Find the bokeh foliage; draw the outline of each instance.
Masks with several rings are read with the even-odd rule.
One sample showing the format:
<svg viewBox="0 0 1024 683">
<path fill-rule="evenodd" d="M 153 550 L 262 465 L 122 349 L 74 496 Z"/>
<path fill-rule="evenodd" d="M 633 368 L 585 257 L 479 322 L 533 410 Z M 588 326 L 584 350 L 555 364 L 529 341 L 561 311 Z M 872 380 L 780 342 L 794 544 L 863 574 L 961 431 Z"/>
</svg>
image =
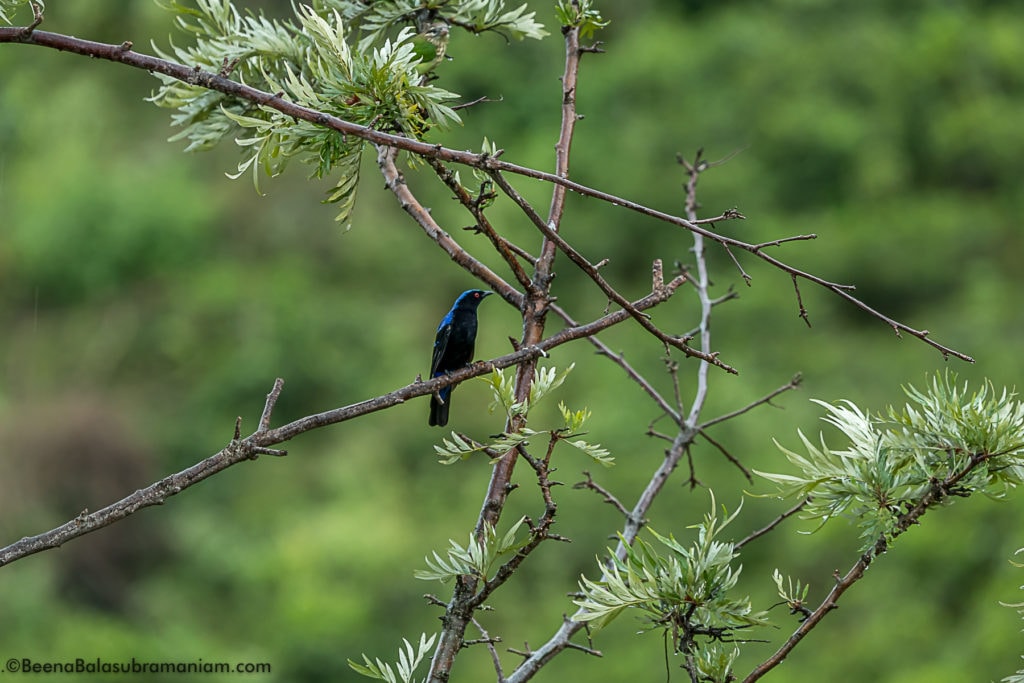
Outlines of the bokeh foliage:
<svg viewBox="0 0 1024 683">
<path fill-rule="evenodd" d="M 222 174 L 237 167 L 237 151 L 226 144 L 202 155 L 182 154 L 166 113 L 143 100 L 161 86 L 149 74 L 31 47 L 0 47 L 0 306 L 4 451 L 0 457 L 0 528 L 9 541 L 48 528 L 213 452 L 230 438 L 236 414 L 252 427 L 275 376 L 287 380 L 276 418 L 280 421 L 380 394 L 425 372 L 434 327 L 455 294 L 473 283 L 407 221 L 366 165 L 350 232 L 342 233 L 320 201 L 331 186 L 293 174 L 263 183 L 264 198 Z M 1024 328 L 1019 309 L 1024 129 L 1016 123 L 1024 104 L 1024 43 L 1017 34 L 1024 12 L 1016 3 L 920 1 L 645 2 L 602 5 L 604 55 L 585 55 L 578 96 L 581 114 L 572 172 L 581 181 L 678 214 L 683 204 L 675 153 L 705 147 L 712 158 L 743 152 L 703 178 L 699 195 L 708 214 L 737 205 L 749 219 L 721 228 L 753 240 L 815 232 L 819 240 L 784 247 L 789 261 L 837 281 L 854 282 L 867 302 L 975 356 L 976 366 L 955 366 L 962 379 L 1017 384 Z M 244 465 L 114 528 L 2 570 L 0 605 L 20 618 L 5 630 L 5 651 L 38 659 L 83 656 L 270 661 L 276 680 L 339 680 L 360 652 L 388 655 L 402 639 L 437 629 L 412 573 L 428 552 L 466 534 L 488 475 L 484 459 L 439 468 L 423 401 L 296 440 L 288 457 Z M 1022 543 L 1014 505 L 972 499 L 971 504 L 938 510 L 887 554 L 772 680 L 995 680 L 1017 669 L 1019 621 L 996 601 L 1013 601 L 1018 580 L 1007 560 Z M 724 253 L 713 256 L 718 292 L 736 285 L 741 297 L 715 310 L 715 346 L 742 375 L 713 374 L 708 414 L 735 409 L 803 371 L 805 389 L 712 434 L 751 467 L 778 472 L 786 465 L 770 439 L 791 443 L 797 428 L 815 432 L 820 411 L 807 397 L 883 406 L 944 362 L 931 348 L 903 339 L 843 302 L 804 288 L 813 330 L 799 320 L 788 279 L 747 261 L 754 285 L 747 289 Z M 436 85 L 469 100 L 485 95 L 494 100 L 460 112 L 464 126 L 434 133 L 450 147 L 477 149 L 486 135 L 518 163 L 550 168 L 557 125 L 562 46 L 557 36 L 523 43 L 455 31 Z M 592 492 L 561 489 L 558 531 L 576 541 L 539 552 L 499 598 L 492 630 L 541 642 L 572 606 L 565 596 L 620 521 Z M 583 345 L 555 353 L 558 365 L 578 364 L 557 397 L 592 412 L 588 438 L 609 448 L 619 465 L 599 475 L 611 489 L 635 494 L 663 448 L 643 435 L 655 412 L 617 370 Z M 651 258 L 688 260 L 688 235 L 590 200 L 571 198 L 565 234 L 593 260 L 612 257 L 602 274 L 628 294 L 648 287 Z M 810 583 L 812 600 L 858 549 L 857 529 L 835 524 L 808 538 L 791 523 L 763 545 L 744 548 L 742 585 L 758 605 L 774 602 L 773 568 Z M 115 43 L 168 45 L 172 16 L 151 3 L 49 1 L 44 28 Z M 612 680 L 664 672 L 661 643 L 632 636 L 637 624 L 624 616 L 601 633 L 602 661 L 567 652 L 538 679 Z M 706 497 L 673 487 L 654 509 L 653 528 L 678 535 L 707 511 Z M 481 238 L 459 231 L 469 220 L 434 181 L 413 175 L 411 181 L 452 235 L 472 248 Z M 482 310 L 478 358 L 505 352 L 520 326 L 513 310 Z M 662 349 L 642 332 L 617 328 L 605 340 L 652 376 L 660 377 Z M 557 284 L 561 304 L 582 314 L 602 311 L 606 301 L 564 263 Z M 143 553 L 119 559 L 118 590 L 104 589 L 93 543 L 124 547 L 140 536 L 160 539 Z M 749 486 L 710 446 L 694 453 L 700 479 L 723 493 Z M 752 499 L 728 529 L 739 537 L 781 511 L 770 499 Z M 499 200 L 491 218 L 514 238 L 535 245 L 532 228 Z M 501 414 L 461 413 L 459 429 L 483 436 L 500 431 Z M 652 315 L 688 329 L 695 306 L 681 295 Z M 491 676 L 483 650 L 461 657 L 455 674 L 465 681 Z M 488 388 L 470 382 L 460 406 L 487 405 Z M 506 520 L 537 511 L 525 495 L 512 501 Z M 539 22 L 555 26 L 553 5 L 530 2 Z M 573 482 L 583 458 L 565 460 L 560 475 Z M 522 191 L 540 203 L 548 190 L 522 181 Z M 114 470 L 129 472 L 117 487 L 103 487 Z"/>
</svg>

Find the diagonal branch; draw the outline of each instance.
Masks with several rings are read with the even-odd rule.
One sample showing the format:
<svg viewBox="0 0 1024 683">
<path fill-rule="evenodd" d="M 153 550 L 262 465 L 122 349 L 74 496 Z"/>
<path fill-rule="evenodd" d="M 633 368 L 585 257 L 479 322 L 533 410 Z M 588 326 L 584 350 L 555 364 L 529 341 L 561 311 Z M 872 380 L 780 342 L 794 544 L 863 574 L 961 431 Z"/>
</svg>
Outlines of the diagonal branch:
<svg viewBox="0 0 1024 683">
<path fill-rule="evenodd" d="M 596 336 L 591 336 L 586 339 L 597 349 L 597 353 L 604 356 L 621 367 L 628 377 L 638 384 L 665 413 L 677 425 L 681 424 L 681 418 L 679 414 L 657 390 L 654 386 L 626 361 L 624 355 L 616 353 Z M 566 311 L 556 304 L 552 304 L 551 309 L 569 325 L 575 327 L 578 323 Z"/>
<path fill-rule="evenodd" d="M 802 384 L 802 373 L 797 373 L 790 381 L 785 384 L 778 387 L 764 396 L 755 400 L 743 407 L 725 414 L 713 418 L 701 423 L 699 427 L 702 431 L 709 427 L 737 417 L 763 404 L 771 404 L 771 400 L 777 396 L 788 391 L 796 389 Z"/>
<path fill-rule="evenodd" d="M 482 232 L 490 241 L 496 250 L 503 258 L 524 290 L 530 290 L 533 286 L 532 281 L 520 263 L 517 255 L 521 256 L 526 252 L 508 241 L 497 232 L 484 212 L 482 204 L 484 199 L 482 190 L 475 200 L 470 193 L 458 180 L 455 174 L 440 161 L 428 157 L 427 162 L 446 186 L 453 192 L 459 201 L 475 219 L 478 232 Z M 537 260 L 532 258 L 528 261 L 535 265 Z"/>
<path fill-rule="evenodd" d="M 921 517 L 931 508 L 949 496 L 959 482 L 979 466 L 988 461 L 994 454 L 982 453 L 972 455 L 968 463 L 959 471 L 952 474 L 942 481 L 935 480 L 914 506 L 899 516 L 894 530 L 878 538 L 872 548 L 860 557 L 841 579 L 836 572 L 836 583 L 821 604 L 803 620 L 787 641 L 770 657 L 756 667 L 743 679 L 743 683 L 753 683 L 780 664 L 810 631 L 830 612 L 835 609 L 840 598 L 852 585 L 861 579 L 874 559 L 883 554 L 893 540 L 918 523 Z M 806 500 L 785 514 L 791 514 L 805 504 Z"/>
<path fill-rule="evenodd" d="M 327 127 L 372 143 L 404 150 L 422 156 L 469 166 L 490 172 L 508 172 L 552 183 L 560 188 L 559 193 L 569 190 L 681 227 L 723 245 L 748 251 L 779 270 L 821 286 L 882 321 L 897 333 L 904 332 L 935 348 L 945 357 L 952 356 L 968 362 L 975 362 L 970 356 L 934 341 L 927 330 L 917 330 L 886 316 L 848 293 L 851 286 L 831 282 L 791 266 L 765 253 L 764 248 L 775 243 L 752 244 L 718 234 L 688 220 L 578 183 L 556 173 L 550 173 L 506 162 L 489 155 L 461 151 L 383 132 L 287 101 L 278 93 L 269 93 L 232 80 L 223 75 L 176 63 L 133 51 L 130 41 L 117 45 L 85 40 L 62 34 L 36 30 L 26 32 L 25 27 L 0 27 L 0 43 L 20 43 L 41 46 L 121 63 L 133 67 L 169 76 L 187 83 L 237 97 L 283 113 L 291 117 Z M 798 239 L 811 239 L 813 235 L 803 235 Z"/>
<path fill-rule="evenodd" d="M 735 549 L 739 550 L 747 544 L 768 533 L 776 528 L 780 524 L 787 519 L 800 511 L 810 502 L 810 498 L 805 498 L 787 510 L 780 514 L 767 525 L 751 533 L 747 536 L 734 544 Z"/>
<path fill-rule="evenodd" d="M 589 336 L 629 319 L 629 313 L 619 310 L 585 324 L 564 329 L 534 345 L 485 362 L 479 362 L 443 376 L 426 381 L 417 381 L 382 396 L 302 418 L 276 428 L 260 429 L 244 439 L 234 439 L 221 451 L 180 472 L 168 476 L 118 501 L 92 513 L 84 512 L 69 522 L 36 536 L 27 537 L 0 549 L 0 567 L 33 554 L 58 547 L 71 540 L 119 521 L 143 508 L 161 504 L 191 486 L 240 462 L 256 459 L 259 454 L 284 455 L 285 451 L 277 451 L 268 447 L 283 443 L 305 432 L 346 421 L 400 404 L 416 397 L 430 395 L 444 387 L 502 368 L 513 366 L 544 355 L 557 346 Z M 664 288 L 632 304 L 643 311 L 667 300 L 684 281 L 679 277 Z M 276 386 L 268 396 L 268 408 L 264 409 L 261 424 L 265 421 L 269 424 L 269 412 L 280 393 Z"/>
<path fill-rule="evenodd" d="M 600 274 L 597 267 L 591 263 L 566 241 L 547 223 L 543 220 L 529 204 L 508 182 L 500 173 L 492 173 L 495 182 L 520 208 L 543 234 L 547 243 L 553 244 L 564 253 L 587 275 L 591 278 L 608 298 L 627 310 L 641 326 L 665 344 L 681 350 L 687 355 L 717 366 L 733 374 L 737 374 L 736 370 L 718 359 L 717 353 L 694 349 L 688 345 L 688 338 L 665 333 L 650 321 L 650 317 L 635 310 L 631 310 L 626 299 L 613 288 Z"/>
<path fill-rule="evenodd" d="M 241 417 L 236 424 L 234 438 L 219 452 L 182 471 L 163 478 L 147 487 L 137 490 L 125 498 L 92 513 L 85 509 L 75 518 L 49 531 L 30 537 L 25 537 L 14 543 L 0 549 L 0 567 L 33 554 L 58 547 L 71 540 L 119 521 L 145 507 L 160 505 L 187 488 L 227 468 L 244 461 L 257 459 L 259 454 L 286 455 L 286 451 L 277 451 L 265 447 L 281 441 L 257 443 L 254 436 L 268 433 L 271 416 L 283 386 L 283 380 L 278 378 L 267 397 L 257 432 L 243 440 L 239 438 L 238 431 Z"/>
<path fill-rule="evenodd" d="M 437 224 L 429 210 L 421 204 L 409 189 L 404 177 L 395 164 L 396 148 L 380 145 L 378 149 L 378 165 L 385 180 L 386 186 L 397 198 L 402 209 L 406 211 L 431 239 L 447 253 L 449 257 L 465 270 L 484 281 L 506 300 L 518 309 L 523 309 L 523 296 L 497 274 L 471 255 Z"/>
</svg>

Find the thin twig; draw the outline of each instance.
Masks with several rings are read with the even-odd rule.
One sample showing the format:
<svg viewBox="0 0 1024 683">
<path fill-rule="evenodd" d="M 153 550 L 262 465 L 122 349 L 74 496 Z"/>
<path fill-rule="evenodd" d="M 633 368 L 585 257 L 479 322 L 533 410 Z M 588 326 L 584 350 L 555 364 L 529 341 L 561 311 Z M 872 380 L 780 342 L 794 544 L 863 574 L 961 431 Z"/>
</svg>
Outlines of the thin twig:
<svg viewBox="0 0 1024 683">
<path fill-rule="evenodd" d="M 589 471 L 584 470 L 582 473 L 587 479 L 573 485 L 572 489 L 589 489 L 594 491 L 601 495 L 605 503 L 609 504 L 616 508 L 623 516 L 629 516 L 630 512 L 613 494 L 596 482 L 593 479 Z"/>
<path fill-rule="evenodd" d="M 43 11 L 43 6 L 37 2 L 30 2 L 29 4 L 33 12 L 33 21 L 27 26 L 21 29 L 19 37 L 20 41 L 28 41 L 32 36 L 36 29 L 42 22 L 44 18 Z"/>
<path fill-rule="evenodd" d="M 713 446 L 717 450 L 731 463 L 741 471 L 741 472 L 751 484 L 754 480 L 750 471 L 720 443 L 714 439 L 702 430 L 699 430 L 699 434 Z"/>
<path fill-rule="evenodd" d="M 264 431 L 269 429 L 272 412 L 282 391 L 284 382 L 283 378 L 277 378 L 274 383 L 272 390 L 267 395 L 265 405 L 259 423 L 258 431 Z"/>
<path fill-rule="evenodd" d="M 810 498 L 806 498 L 782 513 L 766 526 L 753 532 L 746 537 L 735 544 L 737 551 L 750 542 L 770 532 L 785 520 L 790 517 L 799 512 L 810 502 Z"/>
<path fill-rule="evenodd" d="M 695 349 L 689 346 L 687 337 L 667 334 L 651 322 L 649 317 L 636 310 L 630 310 L 628 301 L 611 286 L 600 274 L 597 268 L 568 243 L 539 216 L 514 187 L 499 173 L 492 173 L 495 182 L 519 207 L 544 236 L 546 241 L 566 254 L 584 273 L 588 275 L 609 299 L 626 309 L 641 326 L 662 342 L 682 351 L 686 355 L 694 357 L 721 368 L 732 374 L 737 374 L 735 368 L 721 361 L 716 352 Z"/>
<path fill-rule="evenodd" d="M 778 246 L 785 243 L 797 241 L 804 241 L 817 239 L 817 234 L 808 234 L 804 235 L 798 235 L 781 238 L 760 243 L 753 245 L 755 250 L 760 250 L 767 247 Z M 851 285 L 836 285 L 846 289 L 855 289 L 855 287 Z"/>
<path fill-rule="evenodd" d="M 744 220 L 747 218 L 735 208 L 734 209 L 730 209 L 715 217 L 701 219 L 697 219 L 690 221 L 697 225 L 703 225 L 710 224 L 713 226 L 718 223 L 733 220 Z"/>
<path fill-rule="evenodd" d="M 809 329 L 811 325 L 809 320 L 808 313 L 803 303 L 798 281 L 796 276 L 792 275 L 792 281 L 794 286 L 795 294 L 798 306 L 798 314 L 800 318 L 804 320 L 804 321 Z M 897 328 L 897 335 L 899 334 L 899 330 Z"/>
<path fill-rule="evenodd" d="M 797 373 L 792 377 L 790 381 L 774 390 L 741 408 L 708 420 L 699 425 L 699 429 L 704 430 L 716 424 L 721 423 L 739 416 L 763 404 L 771 404 L 771 400 L 777 396 L 788 391 L 798 388 L 802 382 L 802 373 Z"/>
<path fill-rule="evenodd" d="M 732 251 L 729 244 L 723 244 L 724 249 L 730 258 L 748 287 L 752 285 L 752 278 L 744 269 Z"/>
<path fill-rule="evenodd" d="M 680 420 L 676 420 L 679 426 L 685 426 L 680 422 L 682 414 L 684 411 L 682 393 L 678 375 L 679 363 L 669 355 L 667 353 L 663 360 L 671 380 L 676 407 L 680 416 Z M 694 335 L 699 334 L 699 327 L 695 330 Z"/>
<path fill-rule="evenodd" d="M 678 425 L 681 419 L 680 415 L 654 387 L 649 381 L 645 378 L 625 359 L 624 355 L 616 353 L 596 336 L 591 336 L 586 339 L 597 349 L 597 353 L 607 358 L 621 367 L 628 377 L 638 384 L 645 393 Z M 575 327 L 578 323 L 565 310 L 556 304 L 552 304 L 551 309 L 569 325 Z"/>
<path fill-rule="evenodd" d="M 496 99 L 492 99 L 486 96 L 482 96 L 470 101 L 450 106 L 452 110 L 458 110 L 471 107 L 481 103 L 503 102 L 503 97 L 499 97 Z"/>
<path fill-rule="evenodd" d="M 474 616 L 470 622 L 477 628 L 481 635 L 480 639 L 473 641 L 464 641 L 463 646 L 482 643 L 485 644 L 492 660 L 496 675 L 496 683 L 505 683 L 506 679 L 504 675 L 500 659 L 495 644 L 501 642 L 501 637 L 491 637 L 488 632 L 479 622 Z"/>
<path fill-rule="evenodd" d="M 427 162 L 446 186 L 453 192 L 458 200 L 473 216 L 476 221 L 477 227 L 490 241 L 496 250 L 503 258 L 524 290 L 529 290 L 533 285 L 532 280 L 526 273 L 516 257 L 516 253 L 525 253 L 522 249 L 513 247 L 506 239 L 498 234 L 484 213 L 479 196 L 475 199 L 467 189 L 457 180 L 456 175 L 441 162 L 435 159 L 428 158 Z"/>
</svg>

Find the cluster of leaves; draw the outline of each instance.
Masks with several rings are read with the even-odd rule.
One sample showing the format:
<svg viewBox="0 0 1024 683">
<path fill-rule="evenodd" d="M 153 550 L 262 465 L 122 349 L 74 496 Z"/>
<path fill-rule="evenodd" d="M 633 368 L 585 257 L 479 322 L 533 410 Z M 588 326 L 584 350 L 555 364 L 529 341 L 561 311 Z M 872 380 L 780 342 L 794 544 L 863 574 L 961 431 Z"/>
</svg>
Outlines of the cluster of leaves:
<svg viewBox="0 0 1024 683">
<path fill-rule="evenodd" d="M 610 21 L 603 19 L 598 10 L 594 9 L 591 0 L 559 0 L 556 5 L 556 14 L 561 25 L 567 27 L 579 27 L 580 35 L 585 38 L 592 36 L 596 30 L 602 29 L 608 26 Z"/>
<path fill-rule="evenodd" d="M 613 554 L 607 563 L 598 562 L 604 576 L 596 581 L 581 576 L 581 597 L 574 600 L 581 610 L 574 618 L 600 629 L 628 609 L 638 609 L 648 617 L 650 629 L 660 629 L 671 634 L 675 652 L 687 656 L 686 666 L 704 681 L 732 681 L 732 665 L 740 651 L 734 644 L 737 629 L 768 625 L 765 612 L 755 612 L 748 597 L 737 598 L 730 595 L 737 583 L 742 567 L 734 564 L 738 554 L 735 544 L 717 540 L 722 531 L 738 514 L 743 505 L 720 521 L 713 495 L 711 510 L 695 528 L 698 536 L 688 548 L 671 536 L 663 536 L 648 528 L 657 544 L 637 538 L 631 548 L 624 543 L 626 554 L 623 560 Z"/>
<path fill-rule="evenodd" d="M 30 4 L 25 0 L 0 0 L 0 22 L 8 24 L 12 23 L 10 17 L 21 5 Z M 45 6 L 44 0 L 34 0 L 34 4 L 42 10 Z"/>
<path fill-rule="evenodd" d="M 351 668 L 358 673 L 369 678 L 386 681 L 390 683 L 412 683 L 414 672 L 432 648 L 436 635 L 432 635 L 428 638 L 425 634 L 421 634 L 418 645 L 415 649 L 407 639 L 403 639 L 403 647 L 399 647 L 399 660 L 392 669 L 391 664 L 382 661 L 378 658 L 371 660 L 364 653 L 363 657 L 365 664 L 360 664 L 349 659 L 348 663 Z"/>
<path fill-rule="evenodd" d="M 431 84 L 420 72 L 424 54 L 417 50 L 415 22 L 419 11 L 436 12 L 475 30 L 494 30 L 517 37 L 542 38 L 543 30 L 524 9 L 501 14 L 502 0 L 468 0 L 442 3 L 408 2 L 361 3 L 318 0 L 311 5 L 294 4 L 294 20 L 271 19 L 261 14 L 241 14 L 229 0 L 196 0 L 196 8 L 173 1 L 168 7 L 177 14 L 177 26 L 195 38 L 190 48 L 171 45 L 169 53 L 153 47 L 161 57 L 213 72 L 230 73 L 241 82 L 281 96 L 300 105 L 369 127 L 421 139 L 432 126 L 443 128 L 462 122 L 448 103 L 458 95 Z M 244 151 L 235 178 L 251 170 L 256 188 L 261 167 L 271 177 L 282 172 L 290 159 L 297 158 L 314 166 L 312 176 L 321 178 L 337 171 L 338 179 L 326 201 L 339 204 L 338 222 L 347 222 L 354 204 L 363 142 L 324 127 L 293 119 L 278 111 L 156 73 L 163 84 L 150 100 L 159 106 L 174 109 L 172 124 L 183 128 L 171 140 L 188 139 L 187 151 L 206 149 L 245 130 L 235 141 Z M 364 35 L 352 44 L 348 17 Z M 398 33 L 385 37 L 392 28 Z"/>
<path fill-rule="evenodd" d="M 809 585 L 803 583 L 798 579 L 795 583 L 792 577 L 784 576 L 778 569 L 774 569 L 772 576 L 774 582 L 775 582 L 778 594 L 793 614 L 801 613 L 806 615 L 809 611 L 806 605 L 809 589 Z"/>
<path fill-rule="evenodd" d="M 465 548 L 453 540 L 449 540 L 450 546 L 444 559 L 435 551 L 432 558 L 425 558 L 428 568 L 424 570 L 415 570 L 414 575 L 417 579 L 447 582 L 459 576 L 473 576 L 485 581 L 491 576 L 493 568 L 511 557 L 529 542 L 529 537 L 517 540 L 516 536 L 526 518 L 522 517 L 507 531 L 499 538 L 496 529 L 489 524 L 485 524 L 483 538 L 478 540 L 472 532 Z"/>
<path fill-rule="evenodd" d="M 948 494 L 966 496 L 979 492 L 1000 498 L 1008 488 L 1024 482 L 1024 405 L 1007 389 L 998 394 L 988 381 L 979 390 L 969 394 L 967 386 L 957 387 L 955 374 L 936 375 L 927 393 L 908 386 L 903 389 L 910 400 L 901 410 L 890 406 L 884 416 L 866 413 L 847 400 L 837 405 L 816 401 L 829 412 L 823 420 L 838 428 L 851 442 L 846 449 L 829 448 L 821 434 L 819 447 L 799 432 L 806 456 L 778 445 L 800 474 L 757 473 L 779 486 L 779 495 L 811 498 L 801 515 L 824 523 L 840 514 L 852 517 L 860 528 L 864 551 L 870 549 L 880 539 L 891 540 L 901 531 L 902 515 L 925 499 L 937 503 L 952 500 Z"/>
<path fill-rule="evenodd" d="M 1024 669 L 1019 669 L 1015 674 L 1002 678 L 1003 683 L 1024 683 Z M 1024 602 L 1019 602 L 1017 603 L 1001 603 L 1005 606 L 1019 609 L 1018 613 L 1024 616 Z M 1018 567 L 1024 567 L 1024 563 L 1012 562 L 1012 564 Z M 1017 554 L 1024 553 L 1024 548 L 1017 549 Z"/>
<path fill-rule="evenodd" d="M 324 0 L 323 4 L 337 10 L 346 21 L 358 22 L 364 34 L 363 40 L 371 42 L 379 40 L 395 25 L 424 13 L 429 14 L 432 21 L 440 20 L 476 33 L 494 32 L 509 39 L 541 39 L 549 34 L 535 19 L 535 12 L 528 12 L 528 5 L 524 3 L 514 10 L 506 11 L 504 0 L 386 0 L 369 3 L 356 0 Z"/>
<path fill-rule="evenodd" d="M 573 411 L 560 402 L 559 407 L 563 420 L 562 427 L 545 430 L 536 430 L 524 426 L 514 433 L 504 433 L 484 443 L 473 441 L 455 432 L 448 438 L 443 439 L 443 445 L 435 445 L 435 450 L 443 464 L 452 464 L 479 452 L 487 453 L 495 460 L 514 448 L 525 446 L 530 439 L 542 435 L 547 436 L 551 447 L 556 443 L 565 443 L 583 452 L 595 462 L 605 466 L 612 466 L 614 459 L 606 448 L 575 437 L 582 436 L 580 431 L 590 416 L 590 410 Z M 493 400 L 490 408 L 492 412 L 499 406 L 503 409 L 508 419 L 527 415 L 532 407 L 563 383 L 576 364 L 571 364 L 560 373 L 553 367 L 536 369 L 530 389 L 529 399 L 517 402 L 515 395 L 515 373 L 494 369 L 490 375 L 479 378 L 492 388 Z"/>
</svg>

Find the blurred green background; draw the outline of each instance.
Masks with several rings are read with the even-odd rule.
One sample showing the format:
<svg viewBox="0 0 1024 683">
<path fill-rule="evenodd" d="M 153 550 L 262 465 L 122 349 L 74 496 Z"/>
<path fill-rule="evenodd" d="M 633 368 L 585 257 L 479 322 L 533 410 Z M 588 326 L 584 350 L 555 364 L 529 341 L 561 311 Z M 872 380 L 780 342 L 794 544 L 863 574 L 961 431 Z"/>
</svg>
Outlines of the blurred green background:
<svg viewBox="0 0 1024 683">
<path fill-rule="evenodd" d="M 804 387 L 710 433 L 750 468 L 785 469 L 771 438 L 795 447 L 797 428 L 815 434 L 821 412 L 808 398 L 849 399 L 870 410 L 901 400 L 900 386 L 947 367 L 967 380 L 1018 383 L 1024 324 L 1019 313 L 1024 197 L 1024 3 L 912 0 L 635 1 L 598 3 L 612 25 L 600 35 L 607 53 L 583 59 L 573 175 L 579 181 L 672 213 L 682 213 L 682 173 L 674 155 L 737 156 L 703 176 L 699 193 L 706 216 L 737 206 L 749 219 L 718 228 L 752 243 L 811 231 L 820 237 L 771 252 L 794 265 L 837 282 L 854 283 L 865 302 L 978 359 L 975 365 L 950 360 L 807 283 L 800 286 L 813 328 L 800 321 L 789 277 L 740 255 L 754 282 L 748 289 L 724 252 L 710 250 L 715 294 L 736 288 L 740 297 L 714 311 L 714 347 L 741 375 L 712 372 L 706 418 L 736 409 L 803 372 Z M 237 414 L 251 432 L 275 376 L 286 380 L 275 424 L 388 392 L 425 372 L 436 323 L 457 293 L 474 285 L 395 205 L 368 155 L 353 228 L 343 233 L 321 201 L 330 184 L 308 182 L 300 165 L 254 192 L 250 182 L 225 179 L 239 158 L 233 147 L 187 156 L 170 137 L 169 114 L 143 101 L 158 84 L 146 72 L 39 48 L 0 44 L 0 522 L 3 544 L 43 531 L 214 453 L 230 439 Z M 484 460 L 440 467 L 431 449 L 443 433 L 426 427 L 425 399 L 295 439 L 289 457 L 242 464 L 137 517 L 0 571 L 3 658 L 270 662 L 274 671 L 255 680 L 316 681 L 356 680 L 344 661 L 363 652 L 393 660 L 399 639 L 437 630 L 439 612 L 420 597 L 428 591 L 447 599 L 449 588 L 412 579 L 425 554 L 468 536 L 490 472 Z M 988 681 L 1016 671 L 1024 648 L 1018 616 L 997 601 L 1019 601 L 1020 572 L 1007 561 L 1024 540 L 1017 503 L 976 499 L 934 512 L 895 545 L 770 679 L 774 681 Z M 439 84 L 464 96 L 502 99 L 464 110 L 465 127 L 432 137 L 450 147 L 476 149 L 487 135 L 516 163 L 550 169 L 557 135 L 562 50 L 551 4 L 530 5 L 554 35 L 537 44 L 454 33 Z M 496 597 L 484 623 L 510 647 L 542 644 L 572 606 L 566 596 L 621 522 L 596 495 L 558 488 L 558 531 L 575 542 L 544 546 Z M 618 465 L 594 474 L 630 504 L 662 457 L 663 443 L 644 435 L 657 410 L 621 372 L 582 343 L 557 349 L 550 362 L 578 366 L 556 398 L 593 411 L 591 439 L 612 449 Z M 619 209 L 572 195 L 562 232 L 593 261 L 612 258 L 602 273 L 631 298 L 647 292 L 651 259 L 690 261 L 687 233 Z M 841 521 L 810 537 L 793 521 L 744 551 L 743 586 L 762 608 L 776 601 L 770 576 L 774 567 L 810 583 L 815 602 L 855 559 L 856 532 Z M 535 680 L 664 681 L 663 640 L 627 614 L 595 639 L 603 660 L 568 651 Z M 150 2 L 49 1 L 44 29 L 149 50 L 172 35 L 171 16 Z M 688 490 L 681 471 L 652 510 L 652 526 L 683 539 L 708 506 L 707 492 Z M 483 239 L 460 229 L 471 222 L 429 174 L 410 174 L 409 183 L 456 239 L 505 274 Z M 693 452 L 697 475 L 731 509 L 747 491 L 765 493 L 766 483 L 749 484 L 715 450 L 703 443 Z M 471 381 L 456 392 L 452 427 L 480 437 L 501 430 L 484 384 Z M 605 338 L 670 395 L 659 344 L 633 326 L 619 326 Z M 477 358 L 504 354 L 521 329 L 516 312 L 494 298 L 482 306 Z M 607 302 L 562 259 L 555 287 L 561 303 L 583 321 L 600 315 Z M 737 672 L 767 658 L 796 625 L 777 607 L 777 629 L 753 634 Z M 696 302 L 683 291 L 653 315 L 665 329 L 683 333 L 695 325 Z M 536 250 L 537 234 L 506 201 L 492 208 L 493 223 L 527 249 Z M 789 504 L 753 497 L 732 529 L 737 539 L 766 523 Z M 460 656 L 453 681 L 494 680 L 488 654 L 477 647 Z M 542 511 L 526 471 L 505 518 Z M 572 484 L 590 464 L 577 453 L 559 453 L 559 477 Z M 515 185 L 545 209 L 550 188 L 515 178 Z M 682 390 L 690 398 L 696 363 L 683 361 Z M 554 419 L 556 399 L 532 416 L 540 428 Z"/>
</svg>

